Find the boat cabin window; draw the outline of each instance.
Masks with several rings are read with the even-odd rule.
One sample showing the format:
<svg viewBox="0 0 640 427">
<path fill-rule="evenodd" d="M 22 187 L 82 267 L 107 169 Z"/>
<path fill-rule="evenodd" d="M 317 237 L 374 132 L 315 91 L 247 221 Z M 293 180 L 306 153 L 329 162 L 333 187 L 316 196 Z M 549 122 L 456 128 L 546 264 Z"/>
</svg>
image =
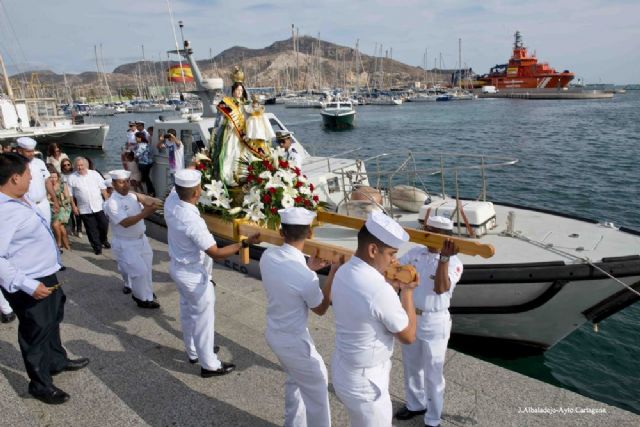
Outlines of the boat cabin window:
<svg viewBox="0 0 640 427">
<path fill-rule="evenodd" d="M 329 103 L 327 106 L 327 108 L 337 108 L 337 104 L 335 103 Z"/>
<path fill-rule="evenodd" d="M 205 144 L 201 135 L 199 131 L 195 131 L 192 135 L 192 153 L 197 153 L 203 151 L 205 148 Z"/>
<path fill-rule="evenodd" d="M 270 123 L 275 133 L 276 132 L 280 130 L 284 130 L 276 120 L 272 119 L 270 119 Z"/>
</svg>

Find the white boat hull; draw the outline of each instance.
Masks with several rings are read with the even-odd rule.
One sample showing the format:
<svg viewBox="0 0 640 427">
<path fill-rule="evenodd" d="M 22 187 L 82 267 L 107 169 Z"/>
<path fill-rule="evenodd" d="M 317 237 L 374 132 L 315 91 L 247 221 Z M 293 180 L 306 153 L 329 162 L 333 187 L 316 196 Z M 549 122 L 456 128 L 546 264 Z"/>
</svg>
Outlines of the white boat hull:
<svg viewBox="0 0 640 427">
<path fill-rule="evenodd" d="M 27 128 L 20 132 L 14 130 L 6 131 L 0 131 L 0 142 L 7 141 L 13 142 L 17 138 L 23 136 L 27 136 L 35 139 L 38 143 L 47 144 L 54 142 L 64 147 L 84 148 L 93 149 L 104 149 L 104 144 L 109 130 L 109 126 L 105 124 L 83 124 L 57 128 L 51 127 L 35 128 Z"/>
</svg>

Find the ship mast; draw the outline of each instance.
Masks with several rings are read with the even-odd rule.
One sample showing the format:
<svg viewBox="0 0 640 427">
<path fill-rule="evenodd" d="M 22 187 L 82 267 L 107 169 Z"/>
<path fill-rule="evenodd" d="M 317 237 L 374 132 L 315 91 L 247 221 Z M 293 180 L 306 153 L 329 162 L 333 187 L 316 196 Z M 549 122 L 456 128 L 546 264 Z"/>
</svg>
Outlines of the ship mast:
<svg viewBox="0 0 640 427">
<path fill-rule="evenodd" d="M 2 72 L 4 80 L 6 87 L 8 97 L 13 101 L 14 100 L 14 96 L 13 92 L 5 66 L 1 53 L 0 56 L 0 71 Z"/>
</svg>

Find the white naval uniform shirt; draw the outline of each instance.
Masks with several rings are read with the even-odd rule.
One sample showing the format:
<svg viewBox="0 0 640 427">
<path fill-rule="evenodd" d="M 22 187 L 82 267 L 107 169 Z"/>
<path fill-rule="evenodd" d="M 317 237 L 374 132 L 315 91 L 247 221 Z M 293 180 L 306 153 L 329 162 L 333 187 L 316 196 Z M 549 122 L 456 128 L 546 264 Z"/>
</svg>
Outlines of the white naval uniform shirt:
<svg viewBox="0 0 640 427">
<path fill-rule="evenodd" d="M 268 248 L 260 258 L 260 270 L 268 301 L 267 314 L 267 331 L 294 335 L 303 334 L 307 330 L 308 309 L 316 307 L 322 303 L 323 297 L 317 274 L 308 268 L 303 253 L 286 243 L 281 246 Z"/>
<path fill-rule="evenodd" d="M 378 271 L 354 255 L 348 262 L 338 269 L 333 282 L 332 291 L 333 308 L 336 324 L 336 340 L 335 351 L 338 358 L 353 368 L 367 368 L 376 366 L 389 360 L 393 352 L 394 334 L 403 330 L 409 325 L 409 319 L 395 291 Z"/>
<path fill-rule="evenodd" d="M 57 272 L 60 268 L 57 245 L 46 220 L 31 202 L 24 200 L 12 198 L 0 192 L 0 217 L 3 223 L 3 228 L 0 234 L 0 286 L 12 294 L 20 289 L 31 296 L 40 282 L 33 279 L 45 277 Z"/>
<path fill-rule="evenodd" d="M 198 263 L 203 263 L 208 256 L 203 252 L 212 246 L 216 245 L 216 241 L 208 229 L 196 206 L 180 200 L 168 209 L 165 202 L 165 212 L 164 214 L 168 229 L 169 255 L 172 260 L 177 263 L 187 265 Z"/>
<path fill-rule="evenodd" d="M 44 162 L 38 158 L 34 158 L 29 162 L 29 166 L 32 177 L 29 187 L 28 196 L 34 203 L 39 203 L 47 198 L 47 193 L 45 184 L 45 180 L 51 176 Z"/>
<path fill-rule="evenodd" d="M 286 159 L 290 164 L 291 167 L 296 167 L 302 170 L 302 166 L 304 161 L 304 151 L 298 143 L 294 141 L 286 152 Z"/>
<path fill-rule="evenodd" d="M 125 227 L 119 224 L 125 219 L 137 215 L 142 211 L 142 207 L 135 194 L 129 193 L 124 196 L 115 190 L 110 197 L 104 203 L 104 210 L 112 225 L 112 232 L 114 237 L 127 240 L 138 239 L 144 235 L 146 228 L 144 220 L 139 221 L 135 224 L 128 227 Z"/>
<path fill-rule="evenodd" d="M 420 278 L 420 282 L 414 291 L 413 298 L 415 307 L 425 312 L 437 312 L 448 310 L 454 289 L 461 277 L 463 270 L 463 265 L 459 258 L 455 255 L 450 257 L 448 265 L 448 273 L 451 285 L 448 291 L 438 295 L 434 290 L 434 283 L 435 275 L 439 262 L 439 253 L 431 253 L 425 246 L 416 246 L 399 258 L 399 264 L 412 264 L 416 269 Z"/>
<path fill-rule="evenodd" d="M 103 210 L 103 200 L 101 190 L 105 190 L 104 178 L 97 172 L 93 170 L 88 170 L 86 175 L 81 175 L 75 172 L 68 177 L 67 183 L 73 195 L 76 199 L 78 208 L 80 214 L 92 214 Z"/>
</svg>

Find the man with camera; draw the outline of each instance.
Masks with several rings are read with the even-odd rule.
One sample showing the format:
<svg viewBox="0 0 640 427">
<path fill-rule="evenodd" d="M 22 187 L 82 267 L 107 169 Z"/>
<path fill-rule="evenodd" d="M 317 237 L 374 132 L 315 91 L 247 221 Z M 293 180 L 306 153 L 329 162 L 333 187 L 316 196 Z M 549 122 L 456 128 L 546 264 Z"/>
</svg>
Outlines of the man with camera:
<svg viewBox="0 0 640 427">
<path fill-rule="evenodd" d="M 180 170 L 184 169 L 184 146 L 181 141 L 177 138 L 175 129 L 170 129 L 161 137 L 157 147 L 160 150 L 166 150 L 168 157 L 168 161 L 171 180 L 170 186 L 175 184 L 175 173 Z"/>
</svg>

